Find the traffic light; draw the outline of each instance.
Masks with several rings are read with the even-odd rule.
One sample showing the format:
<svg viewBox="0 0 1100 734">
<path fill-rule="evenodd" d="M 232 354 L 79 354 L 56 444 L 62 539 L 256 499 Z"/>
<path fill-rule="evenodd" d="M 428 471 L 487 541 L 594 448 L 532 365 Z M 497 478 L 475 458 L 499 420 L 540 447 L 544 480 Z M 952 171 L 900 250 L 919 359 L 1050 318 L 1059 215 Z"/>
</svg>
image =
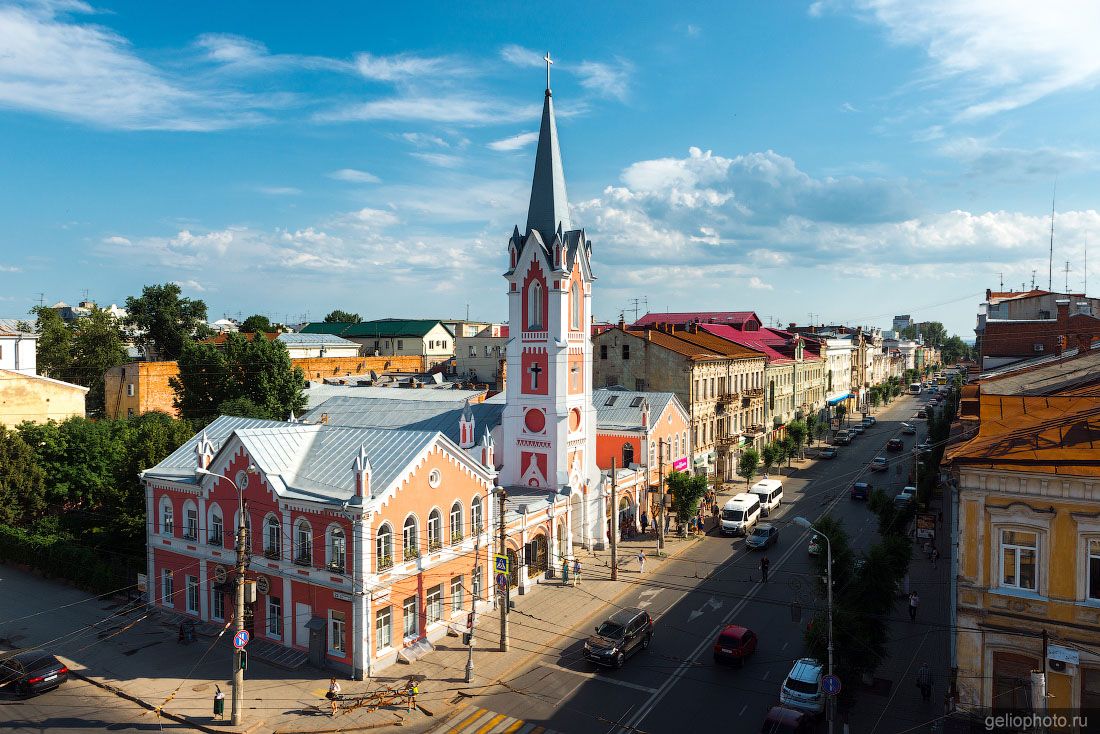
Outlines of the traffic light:
<svg viewBox="0 0 1100 734">
<path fill-rule="evenodd" d="M 463 634 L 462 644 L 469 646 L 472 642 L 472 633 L 467 632 Z"/>
<path fill-rule="evenodd" d="M 244 671 L 247 670 L 247 652 L 243 649 L 239 651 L 239 662 L 240 670 Z"/>
</svg>

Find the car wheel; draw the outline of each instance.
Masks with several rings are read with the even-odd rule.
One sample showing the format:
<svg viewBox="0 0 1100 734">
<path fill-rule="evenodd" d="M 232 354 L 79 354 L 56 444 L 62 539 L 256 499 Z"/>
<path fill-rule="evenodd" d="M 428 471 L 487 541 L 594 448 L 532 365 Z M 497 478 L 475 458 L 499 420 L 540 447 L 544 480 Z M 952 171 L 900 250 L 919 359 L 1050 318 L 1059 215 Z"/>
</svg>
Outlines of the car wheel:
<svg viewBox="0 0 1100 734">
<path fill-rule="evenodd" d="M 616 668 L 622 668 L 624 664 L 625 660 L 625 656 L 623 652 L 618 652 L 614 659 L 614 664 Z"/>
<path fill-rule="evenodd" d="M 643 650 L 648 649 L 651 642 L 651 635 L 647 634 L 643 639 L 641 643 L 641 647 Z"/>
<path fill-rule="evenodd" d="M 21 698 L 29 698 L 32 694 L 30 689 L 28 685 L 24 683 L 21 683 L 18 688 L 18 692 Z"/>
</svg>

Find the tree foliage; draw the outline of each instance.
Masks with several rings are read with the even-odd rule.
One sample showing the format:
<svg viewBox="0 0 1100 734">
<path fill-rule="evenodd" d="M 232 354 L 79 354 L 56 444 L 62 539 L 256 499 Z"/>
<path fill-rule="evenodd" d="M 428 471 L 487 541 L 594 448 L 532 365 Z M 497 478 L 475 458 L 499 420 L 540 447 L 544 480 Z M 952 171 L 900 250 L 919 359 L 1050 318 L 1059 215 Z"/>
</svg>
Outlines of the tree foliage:
<svg viewBox="0 0 1100 734">
<path fill-rule="evenodd" d="M 0 426 L 0 524 L 13 525 L 23 525 L 40 516 L 46 507 L 45 472 L 36 462 L 34 452 L 19 433 Z"/>
<path fill-rule="evenodd" d="M 205 323 L 207 316 L 207 307 L 203 300 L 182 297 L 181 287 L 173 282 L 162 285 L 146 285 L 140 297 L 128 297 L 126 302 L 127 324 L 138 331 L 138 339 L 146 348 L 146 354 L 155 353 L 157 360 L 174 360 L 179 358 L 183 351 L 184 345 L 194 338 L 204 337 L 210 334 L 210 329 Z"/>
<path fill-rule="evenodd" d="M 57 311 L 45 306 L 37 306 L 30 310 L 36 318 L 35 331 L 39 336 L 36 347 L 36 361 L 39 374 L 65 381 L 72 381 L 72 333 Z"/>
<path fill-rule="evenodd" d="M 769 473 L 779 460 L 779 450 L 777 445 L 773 442 L 768 442 L 762 449 L 760 461 L 760 466 L 765 474 Z"/>
<path fill-rule="evenodd" d="M 266 315 L 254 314 L 245 319 L 239 327 L 239 331 L 243 333 L 252 333 L 259 332 L 268 333 L 276 330 Z"/>
<path fill-rule="evenodd" d="M 95 308 L 89 313 L 72 323 L 72 354 L 71 381 L 90 388 L 86 400 L 86 411 L 91 416 L 102 415 L 104 408 L 104 372 L 125 362 L 127 355 L 120 326 L 114 316 L 105 310 Z"/>
<path fill-rule="evenodd" d="M 787 424 L 786 431 L 793 444 L 793 453 L 800 455 L 802 448 L 806 441 L 809 430 L 807 426 L 807 422 L 802 420 L 794 420 Z"/>
<path fill-rule="evenodd" d="M 292 412 L 299 412 L 305 407 L 306 399 L 303 392 L 304 376 L 301 370 L 293 366 L 286 347 L 282 342 L 263 339 L 248 340 L 240 334 L 229 334 L 221 348 L 210 344 L 186 343 L 179 360 L 180 376 L 172 379 L 171 384 L 176 393 L 175 404 L 182 416 L 198 425 L 204 425 L 217 417 L 223 405 L 235 412 L 261 413 L 265 417 L 284 419 Z"/>
<path fill-rule="evenodd" d="M 323 318 L 323 323 L 360 323 L 362 320 L 360 314 L 337 309 L 332 311 Z"/>
<path fill-rule="evenodd" d="M 760 464 L 760 455 L 755 448 L 747 447 L 741 454 L 738 465 L 737 474 L 746 480 L 747 486 L 755 474 L 757 468 Z"/>
<path fill-rule="evenodd" d="M 671 503 L 671 510 L 680 525 L 687 523 L 698 511 L 699 503 L 708 491 L 707 477 L 684 472 L 673 471 L 666 477 L 666 485 L 672 496 Z"/>
<path fill-rule="evenodd" d="M 949 365 L 954 364 L 962 360 L 971 358 L 973 354 L 973 348 L 967 344 L 957 335 L 953 335 L 944 341 L 941 350 L 942 362 Z"/>
</svg>

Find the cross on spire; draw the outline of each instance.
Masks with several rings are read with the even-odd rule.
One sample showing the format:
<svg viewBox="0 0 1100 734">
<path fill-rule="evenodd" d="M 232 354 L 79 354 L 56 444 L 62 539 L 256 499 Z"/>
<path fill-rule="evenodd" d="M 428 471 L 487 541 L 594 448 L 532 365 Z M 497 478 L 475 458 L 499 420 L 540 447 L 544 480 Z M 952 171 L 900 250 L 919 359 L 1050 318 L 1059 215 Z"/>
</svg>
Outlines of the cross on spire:
<svg viewBox="0 0 1100 734">
<path fill-rule="evenodd" d="M 549 51 L 548 51 L 543 59 L 546 63 L 546 89 L 549 93 L 550 89 L 550 68 L 553 63 Z"/>
</svg>

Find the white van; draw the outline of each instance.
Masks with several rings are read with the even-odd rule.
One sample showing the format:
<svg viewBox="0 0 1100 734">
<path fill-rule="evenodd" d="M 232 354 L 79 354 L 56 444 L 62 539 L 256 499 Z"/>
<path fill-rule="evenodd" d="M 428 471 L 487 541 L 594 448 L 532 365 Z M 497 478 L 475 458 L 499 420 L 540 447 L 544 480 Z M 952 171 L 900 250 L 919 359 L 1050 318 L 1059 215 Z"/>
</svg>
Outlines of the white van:
<svg viewBox="0 0 1100 734">
<path fill-rule="evenodd" d="M 781 481 L 777 479 L 764 479 L 753 485 L 750 489 L 750 493 L 757 495 L 760 501 L 762 514 L 764 517 L 768 517 L 772 511 L 780 506 L 783 498 L 783 485 Z"/>
<path fill-rule="evenodd" d="M 747 535 L 759 520 L 761 508 L 760 499 L 758 495 L 751 493 L 742 493 L 735 496 L 724 505 L 721 515 L 721 526 L 723 534 L 740 535 Z"/>
</svg>

